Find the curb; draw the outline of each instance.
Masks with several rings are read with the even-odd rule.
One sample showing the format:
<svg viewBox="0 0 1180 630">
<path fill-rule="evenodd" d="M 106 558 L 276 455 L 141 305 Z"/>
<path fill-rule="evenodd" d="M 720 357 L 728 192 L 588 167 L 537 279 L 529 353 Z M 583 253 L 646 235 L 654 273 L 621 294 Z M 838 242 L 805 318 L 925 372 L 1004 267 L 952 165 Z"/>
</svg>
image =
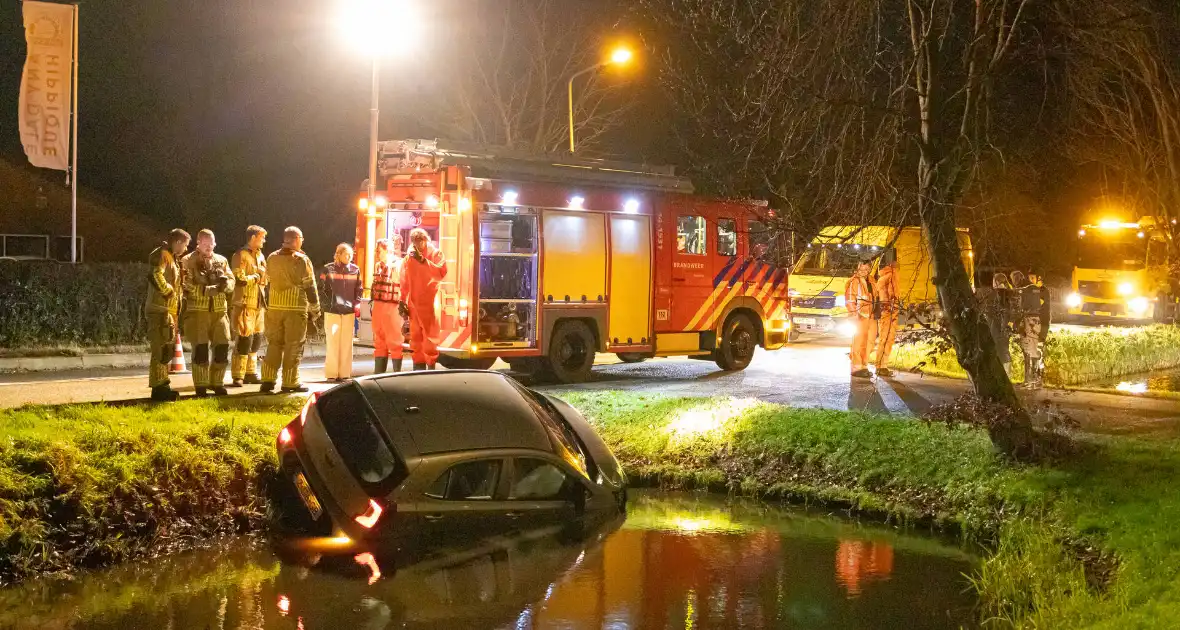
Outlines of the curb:
<svg viewBox="0 0 1180 630">
<path fill-rule="evenodd" d="M 150 362 L 150 353 L 110 354 L 85 354 L 77 356 L 15 357 L 0 358 L 0 373 L 55 371 L 133 368 L 146 368 Z M 326 355 L 326 346 L 322 342 L 306 345 L 303 359 L 323 359 Z M 372 352 L 370 348 L 361 346 L 354 346 L 354 359 L 369 357 Z"/>
</svg>

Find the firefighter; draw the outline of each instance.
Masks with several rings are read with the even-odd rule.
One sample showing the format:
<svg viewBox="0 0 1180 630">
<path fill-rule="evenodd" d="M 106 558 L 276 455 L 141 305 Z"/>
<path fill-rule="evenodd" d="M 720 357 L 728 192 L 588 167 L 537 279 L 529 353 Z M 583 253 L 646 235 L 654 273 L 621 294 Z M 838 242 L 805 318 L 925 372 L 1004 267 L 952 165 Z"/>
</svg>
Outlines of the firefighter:
<svg viewBox="0 0 1180 630">
<path fill-rule="evenodd" d="M 1008 275 L 1002 272 L 993 273 L 991 288 L 981 287 L 976 292 L 983 314 L 985 318 L 997 352 L 1006 373 L 1011 376 L 1011 364 L 1010 339 L 1011 335 L 1013 306 L 1012 291 Z"/>
<path fill-rule="evenodd" d="M 282 392 L 305 392 L 309 390 L 300 381 L 299 366 L 307 333 L 309 314 L 312 322 L 318 321 L 320 306 L 314 271 L 310 260 L 302 251 L 303 235 L 299 227 L 291 226 L 284 230 L 282 248 L 269 255 L 266 265 L 269 281 L 269 295 L 266 312 L 266 333 L 268 346 L 263 366 L 261 392 L 273 392 L 282 368 Z"/>
<path fill-rule="evenodd" d="M 145 306 L 148 323 L 147 330 L 151 353 L 149 373 L 149 385 L 151 389 L 151 399 L 155 401 L 175 401 L 180 395 L 170 388 L 169 366 L 175 350 L 180 296 L 182 289 L 180 278 L 180 266 L 177 262 L 187 249 L 191 239 L 190 235 L 182 229 L 173 229 L 166 240 L 149 255 L 151 274 L 148 284 L 148 295 Z"/>
<path fill-rule="evenodd" d="M 433 246 L 427 233 L 421 227 L 411 231 L 411 250 L 404 262 L 403 298 L 409 309 L 412 356 L 415 370 L 433 370 L 439 355 L 437 340 L 439 327 L 435 310 L 435 301 L 440 281 L 446 276 L 447 266 L 442 252 Z"/>
<path fill-rule="evenodd" d="M 406 307 L 402 301 L 402 288 L 404 261 L 401 257 L 401 237 L 395 235 L 394 240 L 382 239 L 375 244 L 375 267 L 372 289 L 372 325 L 374 345 L 374 373 L 383 373 L 388 369 L 393 372 L 400 372 L 403 360 L 404 326 L 403 311 Z"/>
<path fill-rule="evenodd" d="M 896 259 L 882 262 L 878 278 L 874 286 L 877 321 L 876 375 L 883 377 L 890 377 L 894 374 L 888 366 L 896 335 L 901 304 L 899 286 L 895 271 Z"/>
<path fill-rule="evenodd" d="M 224 379 L 229 357 L 230 332 L 228 314 L 228 303 L 235 286 L 233 275 L 227 260 L 213 251 L 216 245 L 214 233 L 205 228 L 198 233 L 195 250 L 182 259 L 182 284 L 184 288 L 184 331 L 193 348 L 192 373 L 197 397 L 206 397 L 210 388 L 215 395 L 227 395 Z"/>
<path fill-rule="evenodd" d="M 231 257 L 231 266 L 236 282 L 233 296 L 231 322 L 234 341 L 231 367 L 233 387 L 260 383 L 257 362 L 257 354 L 262 344 L 264 329 L 264 290 L 267 284 L 266 261 L 263 252 L 267 231 L 260 226 L 252 225 L 247 228 L 247 243 Z"/>
<path fill-rule="evenodd" d="M 1041 351 L 1042 323 L 1042 297 L 1041 288 L 1030 283 L 1021 271 L 1014 271 L 1011 275 L 1012 283 L 1015 289 L 1017 306 L 1017 332 L 1019 336 L 1018 342 L 1024 356 L 1024 388 L 1029 389 L 1040 389 L 1043 366 Z"/>
<path fill-rule="evenodd" d="M 867 368 L 870 349 L 875 338 L 874 301 L 873 283 L 870 274 L 871 268 L 868 262 L 862 261 L 858 264 L 857 272 L 846 282 L 845 297 L 849 320 L 855 325 L 856 331 L 853 337 L 850 356 L 852 376 L 858 378 L 871 378 L 872 375 Z"/>
<path fill-rule="evenodd" d="M 334 262 L 324 266 L 320 272 L 319 281 L 326 290 L 328 299 L 325 315 L 326 353 L 324 372 L 327 380 L 339 382 L 352 377 L 352 362 L 354 323 L 363 292 L 363 284 L 360 279 L 360 268 L 352 262 L 354 251 L 348 243 L 340 243 L 336 249 Z"/>
</svg>

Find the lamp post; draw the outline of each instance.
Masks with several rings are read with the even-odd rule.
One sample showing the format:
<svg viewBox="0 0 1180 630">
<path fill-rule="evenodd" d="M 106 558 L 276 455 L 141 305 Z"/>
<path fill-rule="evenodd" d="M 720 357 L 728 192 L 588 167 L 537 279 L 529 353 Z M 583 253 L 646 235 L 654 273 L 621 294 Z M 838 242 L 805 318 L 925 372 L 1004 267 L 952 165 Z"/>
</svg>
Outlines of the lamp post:
<svg viewBox="0 0 1180 630">
<path fill-rule="evenodd" d="M 376 232 L 376 221 L 379 216 L 379 198 L 377 192 L 377 178 L 379 114 L 380 60 L 383 55 L 393 52 L 403 52 L 410 49 L 419 26 L 410 0 L 343 0 L 338 18 L 338 27 L 345 40 L 371 58 L 371 92 L 368 179 L 364 210 L 366 214 L 366 239 L 363 281 L 366 295 L 370 292 L 373 278 Z"/>
<path fill-rule="evenodd" d="M 611 64 L 618 65 L 622 65 L 628 63 L 631 59 L 633 55 L 629 49 L 619 48 L 614 51 L 608 60 L 588 67 L 572 75 L 568 82 L 568 104 L 569 126 L 570 152 L 571 154 L 575 153 L 575 128 L 574 115 L 573 84 L 575 79 L 583 75 L 594 72 L 603 67 Z"/>
</svg>

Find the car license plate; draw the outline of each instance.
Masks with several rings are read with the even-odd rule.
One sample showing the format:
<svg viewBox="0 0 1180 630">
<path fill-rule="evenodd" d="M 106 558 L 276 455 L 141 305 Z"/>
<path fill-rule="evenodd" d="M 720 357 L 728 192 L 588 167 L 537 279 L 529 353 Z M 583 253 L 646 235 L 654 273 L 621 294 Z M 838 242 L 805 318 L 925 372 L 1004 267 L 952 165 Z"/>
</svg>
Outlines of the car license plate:
<svg viewBox="0 0 1180 630">
<path fill-rule="evenodd" d="M 816 324 L 816 320 L 813 318 L 795 318 L 796 325 L 804 325 L 813 326 Z"/>
<path fill-rule="evenodd" d="M 300 497 L 312 516 L 313 520 L 318 520 L 323 512 L 323 508 L 311 488 L 306 479 L 302 473 L 296 473 L 294 479 L 295 486 Z"/>
</svg>

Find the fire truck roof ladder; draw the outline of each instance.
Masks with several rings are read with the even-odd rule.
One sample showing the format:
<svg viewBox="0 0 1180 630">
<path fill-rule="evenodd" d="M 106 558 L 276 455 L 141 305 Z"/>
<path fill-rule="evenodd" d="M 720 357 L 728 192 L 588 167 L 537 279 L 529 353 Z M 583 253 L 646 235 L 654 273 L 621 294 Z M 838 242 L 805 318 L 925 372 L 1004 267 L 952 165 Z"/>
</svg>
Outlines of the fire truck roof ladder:
<svg viewBox="0 0 1180 630">
<path fill-rule="evenodd" d="M 657 166 L 602 160 L 530 155 L 508 149 L 436 140 L 412 140 L 381 141 L 378 152 L 382 176 L 411 172 L 424 168 L 435 170 L 447 164 L 469 166 L 473 177 L 500 180 L 521 180 L 571 184 L 630 187 L 630 188 L 691 194 L 694 189 L 691 180 L 676 174 L 673 166 Z"/>
</svg>

